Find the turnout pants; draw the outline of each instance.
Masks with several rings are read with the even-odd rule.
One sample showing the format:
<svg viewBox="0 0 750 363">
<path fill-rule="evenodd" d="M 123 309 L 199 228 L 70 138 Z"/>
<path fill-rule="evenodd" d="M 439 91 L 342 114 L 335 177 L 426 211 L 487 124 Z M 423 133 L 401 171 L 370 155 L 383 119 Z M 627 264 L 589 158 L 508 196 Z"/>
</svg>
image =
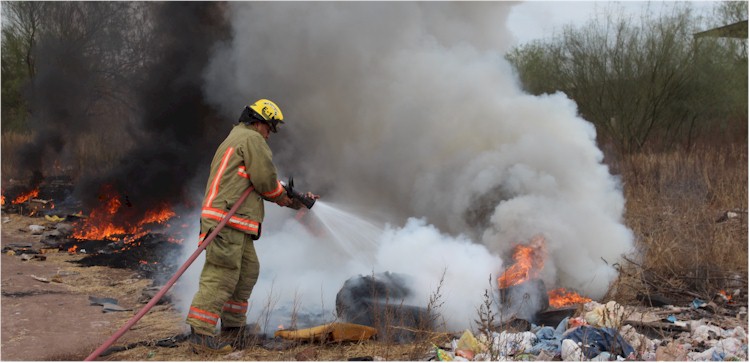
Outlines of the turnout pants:
<svg viewBox="0 0 750 363">
<path fill-rule="evenodd" d="M 196 333 L 212 336 L 216 334 L 216 326 L 221 318 L 222 327 L 241 327 L 245 325 L 248 306 L 248 301 L 259 274 L 259 264 L 252 236 L 232 228 L 224 227 L 206 249 L 206 260 L 200 277 L 199 288 L 193 299 L 186 321 L 193 328 Z"/>
</svg>

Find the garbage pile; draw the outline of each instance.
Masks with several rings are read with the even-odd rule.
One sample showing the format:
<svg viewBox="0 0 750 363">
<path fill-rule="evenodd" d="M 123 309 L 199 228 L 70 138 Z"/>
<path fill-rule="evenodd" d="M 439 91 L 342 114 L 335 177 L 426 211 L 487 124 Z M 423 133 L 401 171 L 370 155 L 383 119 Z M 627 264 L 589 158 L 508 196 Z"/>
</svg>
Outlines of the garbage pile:
<svg viewBox="0 0 750 363">
<path fill-rule="evenodd" d="M 556 327 L 531 325 L 531 330 L 520 332 L 498 331 L 498 329 L 483 329 L 476 336 L 468 329 L 458 338 L 441 347 L 435 346 L 435 359 L 442 361 L 475 361 L 498 360 L 549 361 L 555 360 L 574 361 L 616 361 L 633 360 L 658 361 L 703 361 L 748 360 L 747 334 L 745 328 L 737 324 L 731 328 L 721 328 L 730 325 L 722 314 L 704 309 L 706 305 L 698 301 L 687 307 L 667 306 L 663 308 L 645 310 L 621 305 L 613 301 L 603 304 L 593 301 L 583 305 L 576 316 L 564 318 Z M 742 321 L 747 324 L 747 307 L 740 307 L 736 309 L 725 309 L 721 312 L 735 323 Z M 684 321 L 682 317 L 700 317 Z"/>
</svg>

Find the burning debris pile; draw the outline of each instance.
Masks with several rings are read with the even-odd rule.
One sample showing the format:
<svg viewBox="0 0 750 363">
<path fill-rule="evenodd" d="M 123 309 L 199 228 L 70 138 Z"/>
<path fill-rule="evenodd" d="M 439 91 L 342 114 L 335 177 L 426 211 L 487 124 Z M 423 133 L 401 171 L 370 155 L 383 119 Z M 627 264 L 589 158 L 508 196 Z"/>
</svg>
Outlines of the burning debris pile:
<svg viewBox="0 0 750 363">
<path fill-rule="evenodd" d="M 41 181 L 32 181 L 27 184 L 12 183 L 8 190 L 3 189 L 0 198 L 0 203 L 2 210 L 8 213 L 16 213 L 31 216 L 40 216 L 54 213 L 60 210 L 69 210 L 80 207 L 80 203 L 76 203 L 69 196 L 72 194 L 73 186 L 70 178 L 65 176 L 54 176 Z"/>
<path fill-rule="evenodd" d="M 524 245 L 519 244 L 514 247 L 512 256 L 513 264 L 504 271 L 498 278 L 499 298 L 502 308 L 501 315 L 503 323 L 514 319 L 521 319 L 536 323 L 542 322 L 558 324 L 559 320 L 572 313 L 579 306 L 592 300 L 571 291 L 567 291 L 564 287 L 547 290 L 545 283 L 540 278 L 547 256 L 546 241 L 542 236 L 535 236 L 528 244 Z"/>
<path fill-rule="evenodd" d="M 180 222 L 181 218 L 166 204 L 144 211 L 137 210 L 110 185 L 105 185 L 99 193 L 100 206 L 93 208 L 87 215 L 77 208 L 84 208 L 72 195 L 73 188 L 69 178 L 58 177 L 47 179 L 29 192 L 15 193 L 11 203 L 2 207 L 5 212 L 45 218 L 43 223 L 28 226 L 28 232 L 40 236 L 43 247 L 36 249 L 26 246 L 16 252 L 30 254 L 61 252 L 84 256 L 75 262 L 85 266 L 107 266 L 117 268 L 126 268 L 142 271 L 147 277 L 162 278 L 177 268 L 164 256 L 171 256 L 177 253 L 188 225 Z"/>
<path fill-rule="evenodd" d="M 367 276 L 359 276 L 348 279 L 336 296 L 336 307 L 337 317 L 345 322 L 374 327 L 378 330 L 380 339 L 387 341 L 405 342 L 415 340 L 414 330 L 429 331 L 434 328 L 435 312 L 430 312 L 427 308 L 407 304 L 412 294 L 405 281 L 409 277 L 402 274 L 386 272 Z"/>
</svg>

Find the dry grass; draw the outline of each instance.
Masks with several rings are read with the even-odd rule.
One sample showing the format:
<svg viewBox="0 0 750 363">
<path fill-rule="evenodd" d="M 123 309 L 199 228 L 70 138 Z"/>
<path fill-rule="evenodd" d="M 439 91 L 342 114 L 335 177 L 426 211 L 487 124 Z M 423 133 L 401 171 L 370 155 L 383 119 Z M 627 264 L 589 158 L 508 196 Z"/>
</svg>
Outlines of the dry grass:
<svg viewBox="0 0 750 363">
<path fill-rule="evenodd" d="M 16 133 L 12 132 L 3 133 L 0 140 L 1 144 L 0 151 L 2 155 L 1 171 L 3 176 L 3 182 L 11 177 L 19 178 L 23 177 L 21 164 L 15 154 L 19 147 L 32 141 L 32 136 L 29 134 Z"/>
<path fill-rule="evenodd" d="M 618 288 L 616 298 L 620 301 L 634 297 L 636 293 L 656 292 L 676 298 L 691 299 L 695 297 L 711 298 L 719 289 L 724 289 L 736 283 L 746 287 L 748 270 L 748 231 L 747 227 L 748 175 L 747 145 L 732 145 L 719 148 L 697 149 L 688 154 L 679 152 L 640 154 L 625 156 L 619 166 L 624 183 L 624 190 L 627 203 L 625 222 L 634 232 L 640 258 L 634 258 L 632 265 L 622 266 L 624 274 L 620 282 L 626 285 Z M 726 211 L 734 211 L 738 216 L 719 222 L 720 218 Z"/>
<path fill-rule="evenodd" d="M 415 344 L 388 344 L 375 341 L 367 341 L 358 343 L 327 344 L 319 343 L 306 343 L 282 350 L 272 350 L 259 347 L 254 347 L 224 355 L 194 354 L 187 343 L 182 343 L 179 347 L 171 348 L 141 346 L 100 358 L 100 360 L 123 361 L 142 361 L 146 360 L 163 361 L 295 361 L 297 355 L 303 352 L 317 361 L 346 361 L 351 358 L 368 357 L 380 357 L 390 361 L 405 361 L 426 360 L 428 351 L 419 349 L 423 352 L 420 356 L 414 355 Z"/>
<path fill-rule="evenodd" d="M 122 137 L 123 133 L 101 134 L 92 132 L 83 134 L 77 134 L 74 138 L 66 140 L 67 144 L 60 153 L 55 152 L 49 148 L 42 148 L 38 151 L 44 155 L 43 160 L 44 165 L 40 166 L 45 175 L 64 175 L 76 178 L 86 173 L 96 174 L 111 169 L 132 145 L 132 141 L 126 137 Z M 30 178 L 33 171 L 28 165 L 24 165 L 18 152 L 24 147 L 36 143 L 33 134 L 7 132 L 2 134 L 1 140 L 2 144 L 2 167 L 3 182 L 12 178 L 24 180 Z"/>
</svg>

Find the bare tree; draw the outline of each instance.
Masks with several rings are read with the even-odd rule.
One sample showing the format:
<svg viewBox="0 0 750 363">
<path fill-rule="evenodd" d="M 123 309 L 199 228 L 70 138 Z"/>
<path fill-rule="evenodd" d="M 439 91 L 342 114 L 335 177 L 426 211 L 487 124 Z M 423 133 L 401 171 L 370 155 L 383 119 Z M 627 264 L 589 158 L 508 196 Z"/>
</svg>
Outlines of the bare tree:
<svg viewBox="0 0 750 363">
<path fill-rule="evenodd" d="M 676 3 L 670 11 L 657 17 L 647 12 L 639 19 L 611 12 L 596 17 L 583 27 L 565 26 L 561 34 L 546 42 L 539 41 L 516 48 L 507 55 L 507 59 L 514 65 L 526 90 L 535 94 L 561 91 L 577 102 L 582 116 L 595 124 L 604 141 L 611 143 L 621 152 L 631 152 L 640 150 L 649 144 L 668 148 L 679 144 L 690 148 L 696 135 L 716 126 L 713 122 L 718 114 L 724 116 L 733 111 L 746 110 L 747 59 L 736 62 L 729 61 L 728 48 L 715 41 L 708 42 L 699 48 L 694 47 L 693 35 L 703 27 L 703 19 L 693 13 L 690 3 Z M 745 78 L 733 77 L 732 72 L 741 72 L 744 65 Z M 744 81 L 744 102 L 733 89 L 743 90 Z M 727 88 L 727 83 L 740 82 L 733 88 Z"/>
</svg>

